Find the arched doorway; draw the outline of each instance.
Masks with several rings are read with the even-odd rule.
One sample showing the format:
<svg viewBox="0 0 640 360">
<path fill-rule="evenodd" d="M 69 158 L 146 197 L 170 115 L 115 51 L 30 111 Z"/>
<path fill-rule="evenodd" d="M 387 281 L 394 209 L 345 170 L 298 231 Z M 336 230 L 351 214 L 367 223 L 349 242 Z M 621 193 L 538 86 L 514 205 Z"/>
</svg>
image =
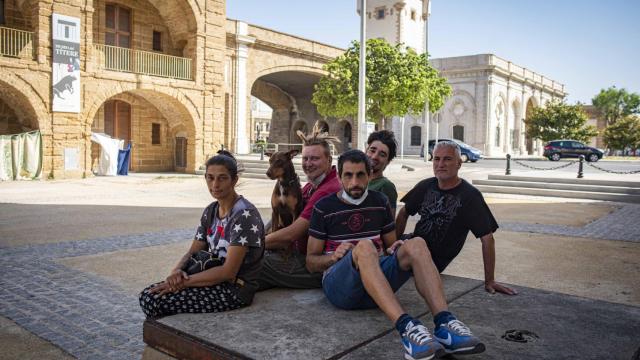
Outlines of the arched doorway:
<svg viewBox="0 0 640 360">
<path fill-rule="evenodd" d="M 17 89 L 0 81 L 0 135 L 5 135 L 21 133 L 36 130 L 40 128 L 38 117 L 28 97 Z"/>
<path fill-rule="evenodd" d="M 145 90 L 133 90 L 111 96 L 99 104 L 96 111 L 92 113 L 91 132 L 103 133 L 118 139 L 125 140 L 125 148 L 130 141 L 132 145 L 130 157 L 130 170 L 136 172 L 165 172 L 169 171 L 186 172 L 192 172 L 197 168 L 195 152 L 196 151 L 194 119 L 182 103 L 166 94 L 155 91 Z M 96 170 L 100 149 L 95 143 L 91 143 L 91 169 Z"/>
<path fill-rule="evenodd" d="M 342 152 L 352 149 L 352 140 L 353 136 L 352 131 L 352 126 L 350 122 L 346 120 L 340 120 L 337 124 L 337 135 L 340 141 L 340 145 L 342 149 Z"/>
</svg>

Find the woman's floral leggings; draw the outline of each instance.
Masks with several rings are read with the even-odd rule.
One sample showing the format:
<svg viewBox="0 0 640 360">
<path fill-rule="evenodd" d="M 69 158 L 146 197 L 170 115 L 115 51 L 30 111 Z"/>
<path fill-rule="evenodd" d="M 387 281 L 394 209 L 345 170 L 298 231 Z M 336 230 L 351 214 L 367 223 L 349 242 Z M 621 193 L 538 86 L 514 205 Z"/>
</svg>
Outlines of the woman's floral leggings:
<svg viewBox="0 0 640 360">
<path fill-rule="evenodd" d="M 182 313 L 193 313 L 222 312 L 237 309 L 246 305 L 237 296 L 237 285 L 226 283 L 222 283 L 213 286 L 186 288 L 178 292 L 166 294 L 162 296 L 148 292 L 155 284 L 150 285 L 142 291 L 139 297 L 140 306 L 146 315 L 154 318 Z"/>
</svg>

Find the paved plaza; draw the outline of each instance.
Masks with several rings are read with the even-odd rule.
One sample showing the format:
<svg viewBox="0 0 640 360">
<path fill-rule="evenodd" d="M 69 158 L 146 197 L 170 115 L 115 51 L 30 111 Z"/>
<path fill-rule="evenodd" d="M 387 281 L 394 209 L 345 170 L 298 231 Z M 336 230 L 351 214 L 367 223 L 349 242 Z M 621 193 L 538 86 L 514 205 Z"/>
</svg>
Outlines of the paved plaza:
<svg viewBox="0 0 640 360">
<path fill-rule="evenodd" d="M 164 278 L 168 270 L 187 248 L 203 207 L 211 201 L 201 177 L 169 174 L 133 174 L 126 177 L 57 181 L 0 183 L 0 269 L 3 275 L 0 279 L 0 341 L 8 358 L 58 358 L 66 356 L 84 359 L 128 359 L 153 356 L 142 341 L 143 315 L 137 303 L 137 292 L 147 284 Z M 639 308 L 640 302 L 640 205 L 577 201 L 563 199 L 501 195 L 487 197 L 501 227 L 497 234 L 497 279 L 517 287 L 527 287 L 611 302 Z M 447 270 L 447 274 L 473 279 L 483 279 L 480 242 L 470 239 L 462 253 Z M 269 196 L 273 183 L 265 180 L 241 180 L 238 191 L 260 208 L 263 215 L 267 217 Z M 402 196 L 420 179 L 430 175 L 430 171 L 416 163 L 416 171 L 400 170 L 399 162 L 389 173 Z M 476 171 L 463 173 L 464 177 L 487 176 Z"/>
</svg>

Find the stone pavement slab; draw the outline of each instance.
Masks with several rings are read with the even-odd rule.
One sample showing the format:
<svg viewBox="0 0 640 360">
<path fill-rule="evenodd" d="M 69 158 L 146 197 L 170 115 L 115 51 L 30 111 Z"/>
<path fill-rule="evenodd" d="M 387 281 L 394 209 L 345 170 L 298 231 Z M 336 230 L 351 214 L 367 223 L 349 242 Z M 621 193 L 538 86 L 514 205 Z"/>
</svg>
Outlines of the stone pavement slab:
<svg viewBox="0 0 640 360">
<path fill-rule="evenodd" d="M 634 353 L 640 349 L 640 307 L 616 304 L 528 288 L 519 288 L 519 295 L 512 297 L 500 295 L 489 295 L 480 287 L 449 303 L 450 309 L 486 344 L 486 351 L 481 354 L 462 356 L 448 356 L 449 360 L 458 359 L 480 360 L 501 359 L 635 359 Z M 403 350 L 398 335 L 392 333 L 348 354 L 344 359 L 354 360 L 367 359 L 384 359 L 399 358 Z M 532 337 L 525 343 L 508 341 L 501 337 L 509 330 L 526 330 L 535 333 L 539 338 Z M 421 320 L 432 328 L 433 324 L 431 316 L 426 316 Z"/>
<path fill-rule="evenodd" d="M 403 350 L 398 334 L 379 310 L 355 311 L 344 311 L 331 307 L 319 290 L 297 291 L 278 290 L 262 294 L 257 302 L 249 308 L 228 313 L 201 315 L 178 315 L 156 320 L 146 320 L 144 334 L 146 343 L 179 358 L 196 358 L 309 359 L 383 359 L 400 358 Z M 630 359 L 640 346 L 640 307 L 612 303 L 529 288 L 520 287 L 518 296 L 491 295 L 485 292 L 481 282 L 457 277 L 445 276 L 445 287 L 450 308 L 486 344 L 487 352 L 467 358 L 472 359 L 593 359 L 597 358 Z M 424 308 L 413 286 L 404 286 L 399 295 L 403 304 L 409 303 L 408 312 L 415 314 Z M 502 337 L 509 330 L 525 330 L 536 334 L 525 343 L 508 341 Z M 433 328 L 432 315 L 423 312 L 421 317 L 426 327 Z"/>
<path fill-rule="evenodd" d="M 636 306 L 640 306 L 640 243 L 625 242 L 541 234 L 512 232 L 501 230 L 496 233 L 496 266 L 495 275 L 497 281 L 528 287 Z M 444 274 L 480 279 L 484 279 L 481 241 L 469 236 L 461 252 L 445 270 Z"/>
<path fill-rule="evenodd" d="M 197 350 L 217 351 L 221 354 L 262 359 L 306 359 L 333 358 L 349 352 L 374 338 L 381 336 L 393 329 L 393 325 L 379 310 L 347 311 L 337 309 L 328 302 L 321 290 L 293 290 L 274 289 L 258 294 L 251 306 L 240 310 L 214 314 L 184 314 L 162 318 L 156 321 L 166 327 L 159 328 L 154 320 L 145 321 L 144 338 L 146 343 L 179 358 L 192 358 Z M 407 313 L 420 317 L 429 311 L 410 280 L 397 294 Z M 481 281 L 444 276 L 445 292 L 449 302 L 483 285 Z M 176 332 L 173 336 L 162 336 L 167 327 Z M 187 342 L 178 342 L 180 335 L 188 334 L 191 339 L 181 338 Z"/>
</svg>

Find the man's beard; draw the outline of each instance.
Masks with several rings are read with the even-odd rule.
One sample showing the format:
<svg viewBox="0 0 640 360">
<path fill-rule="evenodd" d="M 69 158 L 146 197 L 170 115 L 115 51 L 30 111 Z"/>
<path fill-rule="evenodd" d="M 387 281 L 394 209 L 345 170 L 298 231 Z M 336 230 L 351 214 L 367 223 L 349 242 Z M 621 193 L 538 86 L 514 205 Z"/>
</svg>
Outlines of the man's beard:
<svg viewBox="0 0 640 360">
<path fill-rule="evenodd" d="M 364 195 L 365 189 L 359 187 L 355 187 L 348 190 L 344 190 L 354 199 L 358 199 L 360 198 Z M 352 192 L 355 190 L 359 190 L 359 192 L 357 195 L 357 196 Z"/>
</svg>

